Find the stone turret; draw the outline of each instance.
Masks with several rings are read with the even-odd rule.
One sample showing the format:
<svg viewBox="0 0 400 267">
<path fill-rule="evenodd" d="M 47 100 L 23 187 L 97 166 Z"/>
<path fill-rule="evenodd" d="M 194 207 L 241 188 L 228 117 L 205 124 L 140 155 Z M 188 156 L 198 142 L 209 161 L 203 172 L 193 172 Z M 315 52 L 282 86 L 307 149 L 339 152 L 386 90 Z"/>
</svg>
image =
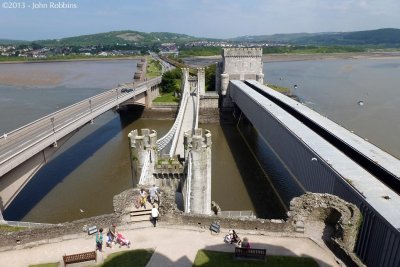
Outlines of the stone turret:
<svg viewBox="0 0 400 267">
<path fill-rule="evenodd" d="M 205 69 L 203 68 L 198 68 L 197 71 L 197 81 L 199 88 L 199 93 L 200 95 L 204 95 L 205 93 Z"/>
<path fill-rule="evenodd" d="M 229 83 L 229 80 L 256 80 L 261 83 L 263 83 L 264 73 L 263 75 L 262 48 L 224 48 L 222 52 L 222 62 L 217 66 L 217 70 L 216 87 L 220 94 L 224 96 L 227 92 Z"/>
<path fill-rule="evenodd" d="M 191 169 L 192 177 L 187 177 L 187 181 L 186 185 L 191 188 L 185 192 L 189 192 L 190 206 L 186 208 L 186 212 L 201 214 L 211 214 L 211 143 L 212 145 L 210 131 L 206 130 L 203 136 L 203 129 L 195 129 L 194 132 L 190 131 L 185 132 L 184 146 L 185 148 L 185 156 L 190 155 L 192 159 L 192 165 Z"/>
<path fill-rule="evenodd" d="M 138 182 L 142 172 L 145 160 L 149 152 L 150 154 L 150 162 L 148 171 L 147 176 L 148 180 L 145 182 L 149 184 L 154 183 L 154 179 L 152 173 L 154 169 L 154 166 L 157 161 L 157 147 L 156 143 L 157 139 L 157 132 L 153 130 L 145 129 L 141 129 L 141 135 L 138 134 L 138 130 L 135 129 L 128 134 L 130 142 L 131 158 L 132 168 L 132 172 Z"/>
</svg>

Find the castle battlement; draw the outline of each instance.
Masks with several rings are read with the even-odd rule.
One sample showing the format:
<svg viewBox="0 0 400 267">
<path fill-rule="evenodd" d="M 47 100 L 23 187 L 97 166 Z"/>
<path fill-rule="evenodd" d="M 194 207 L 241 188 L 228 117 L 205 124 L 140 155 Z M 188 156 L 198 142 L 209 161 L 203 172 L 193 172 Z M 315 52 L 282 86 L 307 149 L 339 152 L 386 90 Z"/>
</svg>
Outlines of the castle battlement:
<svg viewBox="0 0 400 267">
<path fill-rule="evenodd" d="M 262 57 L 262 48 L 224 48 L 222 51 L 222 56 L 223 58 L 228 57 L 248 57 L 252 58 L 257 57 Z"/>
</svg>

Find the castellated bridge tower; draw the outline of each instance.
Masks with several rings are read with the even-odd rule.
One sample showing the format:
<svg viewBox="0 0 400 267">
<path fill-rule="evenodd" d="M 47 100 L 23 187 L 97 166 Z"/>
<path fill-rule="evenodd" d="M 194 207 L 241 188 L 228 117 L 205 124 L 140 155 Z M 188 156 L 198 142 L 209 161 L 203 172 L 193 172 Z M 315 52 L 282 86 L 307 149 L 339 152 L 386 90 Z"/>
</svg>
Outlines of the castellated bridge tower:
<svg viewBox="0 0 400 267">
<path fill-rule="evenodd" d="M 148 184 L 152 184 L 156 181 L 154 180 L 153 175 L 154 166 L 158 159 L 156 140 L 157 142 L 157 132 L 153 130 L 147 129 L 141 129 L 141 135 L 139 135 L 138 130 L 135 129 L 128 134 L 130 142 L 130 146 L 132 167 L 132 172 L 136 177 L 140 177 L 142 172 L 147 172 L 145 177 L 151 177 L 151 180 L 147 180 Z M 147 162 L 148 168 L 145 167 L 146 163 L 146 159 L 148 154 L 150 154 L 149 162 Z"/>
<path fill-rule="evenodd" d="M 185 154 L 188 160 L 188 165 L 187 178 L 182 191 L 187 193 L 184 196 L 185 212 L 210 215 L 211 213 L 211 135 L 210 131 L 206 130 L 203 137 L 203 129 L 198 128 L 193 131 L 192 130 L 185 132 L 185 141 L 184 139 Z"/>
<path fill-rule="evenodd" d="M 222 51 L 222 62 L 218 62 L 216 73 L 216 89 L 221 96 L 223 97 L 227 95 L 228 88 L 230 80 L 255 80 L 263 84 L 263 80 L 264 76 L 263 71 L 262 52 L 262 48 L 224 48 Z M 222 104 L 226 107 L 225 103 Z"/>
</svg>

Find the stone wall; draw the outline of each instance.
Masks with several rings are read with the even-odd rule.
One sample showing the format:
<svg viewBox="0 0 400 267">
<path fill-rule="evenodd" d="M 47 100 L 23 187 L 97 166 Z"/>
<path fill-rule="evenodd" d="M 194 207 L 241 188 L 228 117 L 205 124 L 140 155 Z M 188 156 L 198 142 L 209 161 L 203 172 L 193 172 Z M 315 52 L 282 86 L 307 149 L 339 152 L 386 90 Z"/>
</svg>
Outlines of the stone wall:
<svg viewBox="0 0 400 267">
<path fill-rule="evenodd" d="M 362 262 L 358 259 L 354 252 L 355 245 L 357 237 L 362 221 L 362 216 L 356 205 L 347 202 L 334 195 L 314 193 L 307 193 L 299 197 L 294 198 L 290 203 L 290 216 L 294 225 L 304 225 L 305 229 L 309 228 L 311 232 L 316 232 L 318 228 L 316 222 L 324 222 L 324 228 L 322 229 L 322 238 L 328 247 L 349 266 L 363 266 Z"/>
<path fill-rule="evenodd" d="M 199 122 L 202 123 L 218 123 L 219 121 L 219 97 L 217 93 L 215 92 L 207 92 L 206 94 L 201 96 L 200 101 Z"/>
<path fill-rule="evenodd" d="M 331 236 L 323 236 L 329 248 L 348 266 L 364 266 L 352 251 L 362 219 L 359 211 L 355 205 L 346 202 L 335 196 L 327 194 L 307 193 L 291 200 L 289 216 L 286 220 L 250 219 L 244 219 L 226 218 L 214 215 L 185 214 L 177 208 L 175 200 L 176 192 L 168 187 L 159 188 L 160 201 L 159 205 L 160 217 L 160 224 L 198 227 L 202 229 L 209 229 L 211 223 L 218 222 L 222 229 L 239 229 L 253 231 L 260 234 L 271 232 L 284 236 L 308 236 L 307 232 L 303 233 L 296 233 L 298 222 L 303 222 L 305 226 L 312 226 L 314 222 L 322 222 L 328 227 L 332 227 L 334 231 Z M 124 217 L 129 217 L 129 208 L 139 195 L 139 189 L 133 187 L 113 197 L 114 213 L 84 219 L 52 226 L 10 233 L 0 232 L 0 251 L 22 248 L 32 247 L 42 244 L 76 238 L 86 234 L 84 230 L 93 225 L 107 229 L 113 222 L 119 225 L 125 225 Z M 311 231 L 318 232 L 318 228 Z"/>
</svg>

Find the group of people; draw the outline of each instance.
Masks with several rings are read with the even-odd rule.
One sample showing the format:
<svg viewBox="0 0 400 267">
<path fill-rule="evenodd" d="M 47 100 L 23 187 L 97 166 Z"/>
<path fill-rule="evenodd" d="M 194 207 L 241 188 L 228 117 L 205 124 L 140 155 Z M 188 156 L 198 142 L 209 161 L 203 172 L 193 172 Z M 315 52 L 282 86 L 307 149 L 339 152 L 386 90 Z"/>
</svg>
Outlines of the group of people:
<svg viewBox="0 0 400 267">
<path fill-rule="evenodd" d="M 225 242 L 230 244 L 234 244 L 238 247 L 246 248 L 250 248 L 250 244 L 247 237 L 245 237 L 242 241 L 240 238 L 237 234 L 235 230 L 231 229 L 233 230 L 229 230 L 229 234 L 225 236 L 224 240 Z"/>
<path fill-rule="evenodd" d="M 106 247 L 108 247 L 112 248 L 112 244 L 118 243 L 120 247 L 126 245 L 129 249 L 130 243 L 130 241 L 124 237 L 123 236 L 122 234 L 117 232 L 115 223 L 112 223 L 107 233 Z M 103 228 L 100 228 L 98 232 L 96 234 L 96 249 L 102 252 L 103 248 Z"/>
<path fill-rule="evenodd" d="M 135 206 L 137 207 L 135 208 L 139 208 L 141 207 L 146 208 L 146 203 L 149 196 L 150 203 L 154 206 L 154 202 L 159 202 L 159 196 L 157 187 L 156 187 L 154 183 L 153 186 L 147 191 L 149 191 L 148 195 L 147 192 L 143 189 L 145 188 L 141 188 L 139 192 L 139 196 Z"/>
<path fill-rule="evenodd" d="M 152 204 L 151 217 L 151 222 L 155 228 L 159 215 L 159 211 L 154 203 L 159 201 L 159 194 L 156 186 L 154 185 L 148 190 L 149 192 L 148 194 L 142 187 L 140 190 L 138 199 L 135 204 L 136 208 L 142 207 L 146 208 L 146 204 L 148 197 L 151 204 Z M 116 224 L 112 223 L 107 233 L 106 247 L 112 248 L 113 244 L 117 243 L 121 246 L 125 245 L 129 247 L 130 241 L 122 236 L 122 234 L 118 233 L 116 229 Z M 103 228 L 100 228 L 96 235 L 96 249 L 102 252 L 103 248 Z"/>
<path fill-rule="evenodd" d="M 148 197 L 151 204 L 152 204 L 151 217 L 151 221 L 154 227 L 156 227 L 156 224 L 159 216 L 159 212 L 155 204 L 155 202 L 159 202 L 159 195 L 158 190 L 155 184 L 153 184 L 153 186 L 147 191 L 149 191 L 148 195 L 147 192 L 143 189 L 145 188 L 141 188 L 139 192 L 139 197 L 137 202 L 136 203 L 136 208 L 140 208 L 141 207 L 146 208 L 146 204 Z"/>
</svg>

